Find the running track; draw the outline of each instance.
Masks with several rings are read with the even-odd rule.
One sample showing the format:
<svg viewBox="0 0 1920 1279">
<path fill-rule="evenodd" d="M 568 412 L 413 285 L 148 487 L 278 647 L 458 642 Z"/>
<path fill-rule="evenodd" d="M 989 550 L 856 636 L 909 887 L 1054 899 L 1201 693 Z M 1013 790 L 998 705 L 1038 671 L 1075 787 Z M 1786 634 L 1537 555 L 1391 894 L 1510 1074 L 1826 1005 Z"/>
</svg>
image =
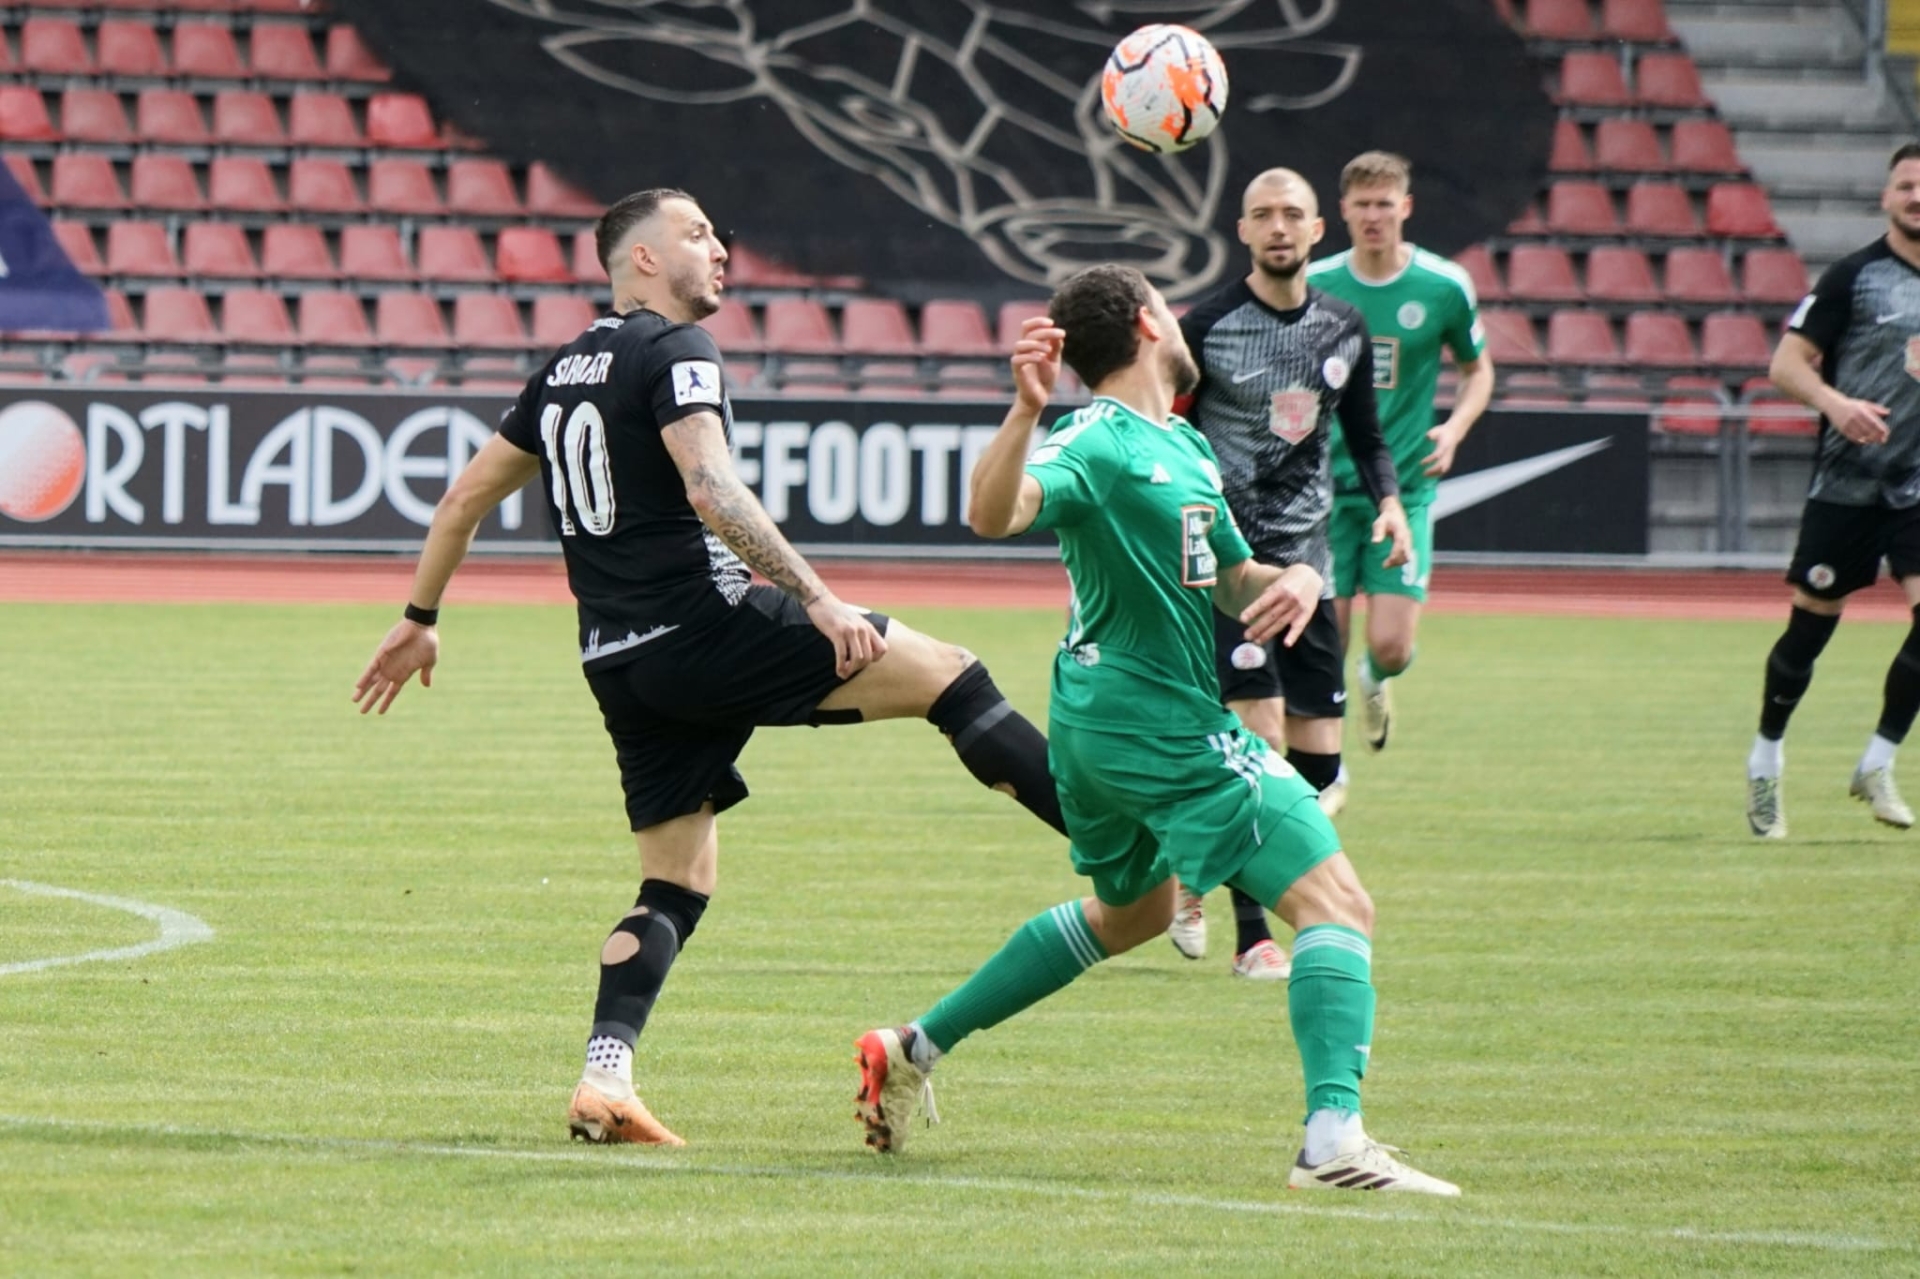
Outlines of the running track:
<svg viewBox="0 0 1920 1279">
<path fill-rule="evenodd" d="M 395 558 L 35 552 L 0 555 L 0 602 L 140 602 L 403 603 L 411 580 L 411 562 Z M 1431 608 L 1442 612 L 1605 617 L 1779 620 L 1785 613 L 1786 589 L 1775 572 L 1703 572 L 1442 568 L 1437 574 Z M 891 607 L 1064 607 L 1067 579 L 1056 564 L 877 563 L 821 560 L 815 564 L 837 593 L 851 601 Z M 558 561 L 497 561 L 477 558 L 464 565 L 447 596 L 450 603 L 564 603 L 570 600 Z M 1896 589 L 1885 581 L 1849 602 L 1850 617 L 1906 622 L 1909 612 Z"/>
</svg>

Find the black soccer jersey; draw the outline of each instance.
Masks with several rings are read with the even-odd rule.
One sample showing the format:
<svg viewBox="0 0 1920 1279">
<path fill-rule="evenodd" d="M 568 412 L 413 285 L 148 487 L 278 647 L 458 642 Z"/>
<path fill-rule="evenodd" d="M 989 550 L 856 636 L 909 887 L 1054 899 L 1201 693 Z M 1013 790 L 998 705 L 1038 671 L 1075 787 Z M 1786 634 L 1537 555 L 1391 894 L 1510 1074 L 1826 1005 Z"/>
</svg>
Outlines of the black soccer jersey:
<svg viewBox="0 0 1920 1279">
<path fill-rule="evenodd" d="M 700 410 L 719 414 L 731 440 L 732 419 L 718 348 L 705 330 L 645 310 L 603 317 L 560 351 L 533 377 L 500 423 L 500 435 L 540 459 L 548 510 L 563 548 L 570 587 L 578 603 L 582 662 L 595 669 L 633 659 L 651 641 L 684 626 L 697 626 L 743 599 L 751 580 L 747 568 L 701 521 L 686 497 L 684 482 L 661 436 L 662 429 Z"/>
<path fill-rule="evenodd" d="M 1186 340 L 1203 373 L 1189 415 L 1215 449 L 1229 506 L 1258 558 L 1276 564 L 1308 562 L 1333 582 L 1327 531 L 1333 495 L 1330 467 L 1330 436 L 1336 411 L 1365 489 L 1375 501 L 1399 494 L 1395 468 L 1380 431 L 1374 392 L 1371 344 L 1363 319 L 1353 306 L 1311 287 L 1302 307 L 1282 312 L 1261 301 L 1243 278 L 1203 298 L 1181 321 Z"/>
<path fill-rule="evenodd" d="M 1920 272 L 1895 254 L 1884 238 L 1832 264 L 1789 320 L 1788 327 L 1821 349 L 1823 378 L 1846 396 L 1887 406 L 1890 438 L 1881 445 L 1857 445 L 1822 421 L 1809 497 L 1840 505 L 1910 508 L 1920 503 Z"/>
</svg>

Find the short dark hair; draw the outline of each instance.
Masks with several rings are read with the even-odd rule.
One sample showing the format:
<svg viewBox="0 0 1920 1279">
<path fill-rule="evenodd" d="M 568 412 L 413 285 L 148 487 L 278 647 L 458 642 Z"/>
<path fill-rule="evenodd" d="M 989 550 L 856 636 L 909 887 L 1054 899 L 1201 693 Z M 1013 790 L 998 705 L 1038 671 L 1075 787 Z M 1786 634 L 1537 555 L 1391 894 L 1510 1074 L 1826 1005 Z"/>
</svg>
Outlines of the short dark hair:
<svg viewBox="0 0 1920 1279">
<path fill-rule="evenodd" d="M 672 188 L 653 188 L 628 194 L 607 208 L 595 225 L 596 250 L 604 268 L 611 274 L 613 254 L 633 227 L 653 216 L 663 201 L 673 199 L 694 200 L 687 192 Z"/>
<path fill-rule="evenodd" d="M 1888 171 L 1890 172 L 1904 162 L 1911 160 L 1920 160 L 1920 141 L 1906 143 L 1898 148 L 1893 154 L 1889 162 Z"/>
<path fill-rule="evenodd" d="M 1063 359 L 1090 389 L 1135 360 L 1140 339 L 1136 321 L 1140 310 L 1151 305 L 1152 289 L 1145 275 L 1134 267 L 1115 264 L 1102 264 L 1082 269 L 1063 282 L 1050 300 L 1048 313 L 1054 324 L 1064 331 Z"/>
</svg>

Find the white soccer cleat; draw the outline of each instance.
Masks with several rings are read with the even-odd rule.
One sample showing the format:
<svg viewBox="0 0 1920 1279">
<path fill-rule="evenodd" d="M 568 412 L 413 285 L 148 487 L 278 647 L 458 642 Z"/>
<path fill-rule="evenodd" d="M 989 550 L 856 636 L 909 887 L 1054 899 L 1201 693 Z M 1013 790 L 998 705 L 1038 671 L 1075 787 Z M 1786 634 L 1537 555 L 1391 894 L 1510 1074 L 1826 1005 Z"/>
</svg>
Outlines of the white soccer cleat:
<svg viewBox="0 0 1920 1279">
<path fill-rule="evenodd" d="M 1375 752 L 1383 751 L 1388 743 L 1391 727 L 1393 710 L 1390 678 L 1370 687 L 1363 679 L 1361 683 L 1361 703 L 1363 732 L 1370 748 Z"/>
<path fill-rule="evenodd" d="M 1338 816 L 1345 808 L 1348 797 L 1349 784 L 1347 771 L 1343 765 L 1334 781 L 1318 793 L 1317 801 L 1324 815 L 1331 819 Z"/>
<path fill-rule="evenodd" d="M 1891 765 L 1868 772 L 1856 771 L 1849 787 L 1850 795 L 1869 804 L 1873 817 L 1880 822 L 1901 829 L 1911 828 L 1915 821 L 1914 813 L 1900 796 L 1894 782 Z"/>
<path fill-rule="evenodd" d="M 1290 960 L 1273 939 L 1268 938 L 1261 941 L 1235 957 L 1231 970 L 1233 976 L 1259 981 L 1286 982 L 1290 976 Z"/>
<path fill-rule="evenodd" d="M 1168 927 L 1167 935 L 1178 952 L 1187 959 L 1194 960 L 1204 958 L 1207 948 L 1207 935 L 1202 895 L 1188 891 L 1184 885 L 1179 885 L 1174 918 Z"/>
<path fill-rule="evenodd" d="M 1749 794 L 1747 813 L 1750 828 L 1756 837 L 1768 839 L 1784 839 L 1788 835 L 1781 793 L 1781 782 L 1779 778 L 1756 777 L 1749 779 Z"/>
<path fill-rule="evenodd" d="M 856 1040 L 856 1060 L 862 1072 L 856 1114 L 866 1129 L 866 1144 L 881 1153 L 900 1153 L 904 1148 L 915 1110 L 924 1107 L 928 1125 L 939 1123 L 929 1076 L 913 1064 L 899 1029 L 876 1029 Z"/>
<path fill-rule="evenodd" d="M 1363 1136 L 1350 1148 L 1318 1166 L 1307 1166 L 1303 1149 L 1290 1174 L 1287 1185 L 1289 1190 L 1362 1190 L 1418 1193 L 1457 1198 L 1462 1192 L 1457 1185 L 1420 1172 L 1394 1157 L 1403 1152 Z"/>
</svg>

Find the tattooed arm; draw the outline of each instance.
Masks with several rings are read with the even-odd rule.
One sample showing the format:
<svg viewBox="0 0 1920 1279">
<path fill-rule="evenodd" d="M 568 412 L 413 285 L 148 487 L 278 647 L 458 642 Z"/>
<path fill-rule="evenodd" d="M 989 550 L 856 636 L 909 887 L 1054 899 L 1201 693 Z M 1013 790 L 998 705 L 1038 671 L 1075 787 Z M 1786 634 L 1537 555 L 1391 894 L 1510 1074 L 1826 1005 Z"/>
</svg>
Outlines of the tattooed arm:
<svg viewBox="0 0 1920 1279">
<path fill-rule="evenodd" d="M 662 438 L 682 477 L 689 502 L 706 526 L 751 568 L 800 604 L 816 627 L 834 644 L 838 673 L 845 679 L 884 655 L 886 643 L 861 611 L 839 601 L 786 539 L 755 496 L 738 477 L 718 414 L 701 411 L 677 420 L 663 429 Z"/>
</svg>

